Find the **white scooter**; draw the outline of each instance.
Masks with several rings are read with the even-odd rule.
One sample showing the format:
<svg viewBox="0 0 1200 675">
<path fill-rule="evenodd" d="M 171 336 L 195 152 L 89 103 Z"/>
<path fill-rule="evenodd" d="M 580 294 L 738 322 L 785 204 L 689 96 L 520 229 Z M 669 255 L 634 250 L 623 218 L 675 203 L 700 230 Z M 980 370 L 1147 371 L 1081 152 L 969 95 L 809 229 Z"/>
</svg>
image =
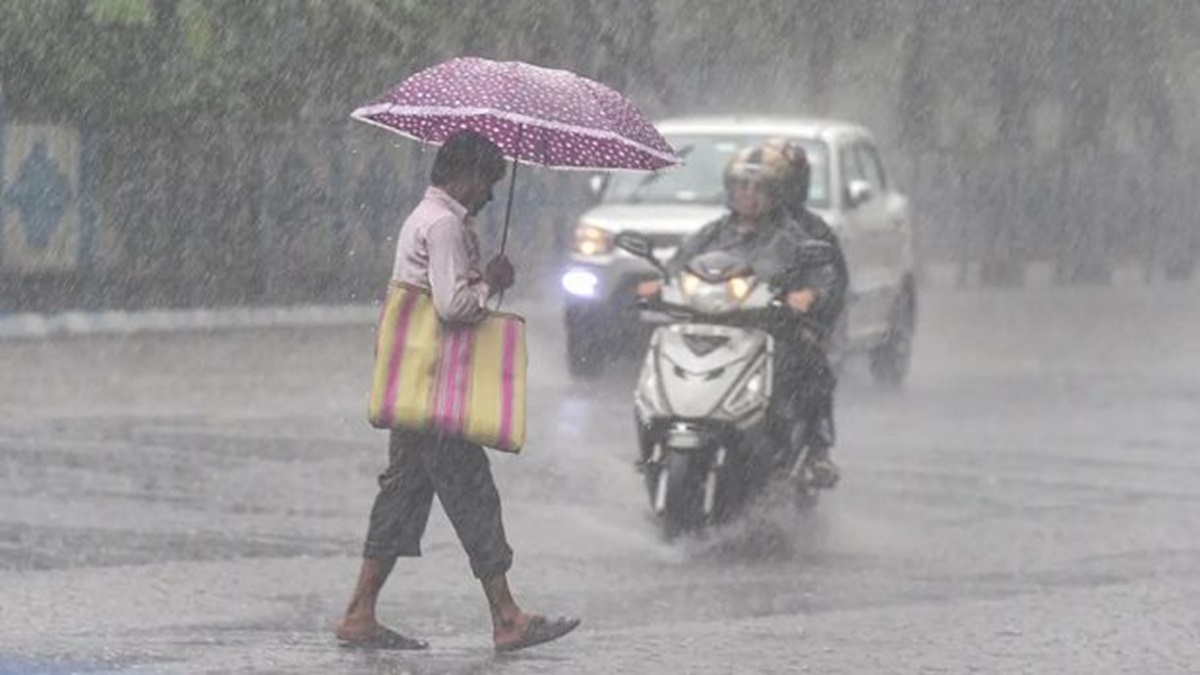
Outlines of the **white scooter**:
<svg viewBox="0 0 1200 675">
<path fill-rule="evenodd" d="M 642 319 L 662 324 L 654 330 L 636 388 L 634 403 L 641 458 L 639 464 L 644 473 L 652 507 L 666 539 L 730 520 L 774 479 L 784 478 L 799 506 L 815 505 L 817 492 L 807 467 L 806 430 L 804 416 L 772 404 L 776 342 L 765 327 L 791 313 L 770 281 L 757 278 L 749 262 L 723 251 L 697 255 L 673 278 L 655 256 L 648 238 L 628 230 L 616 236 L 616 246 L 655 265 L 665 276 L 660 297 L 642 301 Z M 815 265 L 832 261 L 833 249 L 823 241 L 804 242 L 798 254 Z"/>
</svg>

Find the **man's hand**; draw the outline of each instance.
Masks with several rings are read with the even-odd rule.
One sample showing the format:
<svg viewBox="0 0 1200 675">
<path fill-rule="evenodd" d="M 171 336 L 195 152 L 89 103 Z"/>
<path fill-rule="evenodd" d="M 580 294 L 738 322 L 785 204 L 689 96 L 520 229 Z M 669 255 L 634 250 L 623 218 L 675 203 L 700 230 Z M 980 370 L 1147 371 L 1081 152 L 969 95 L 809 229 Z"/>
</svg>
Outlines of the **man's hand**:
<svg viewBox="0 0 1200 675">
<path fill-rule="evenodd" d="M 514 268 L 505 255 L 501 254 L 491 259 L 486 265 L 484 272 L 484 280 L 488 285 L 490 291 L 494 293 L 503 292 L 513 285 L 515 277 Z"/>
<path fill-rule="evenodd" d="M 662 281 L 657 279 L 645 280 L 638 283 L 635 290 L 636 296 L 640 298 L 651 298 L 660 294 L 662 286 Z"/>
<path fill-rule="evenodd" d="M 817 295 L 815 290 L 809 288 L 789 292 L 786 296 L 786 304 L 794 311 L 800 313 L 807 313 L 816 301 Z"/>
</svg>

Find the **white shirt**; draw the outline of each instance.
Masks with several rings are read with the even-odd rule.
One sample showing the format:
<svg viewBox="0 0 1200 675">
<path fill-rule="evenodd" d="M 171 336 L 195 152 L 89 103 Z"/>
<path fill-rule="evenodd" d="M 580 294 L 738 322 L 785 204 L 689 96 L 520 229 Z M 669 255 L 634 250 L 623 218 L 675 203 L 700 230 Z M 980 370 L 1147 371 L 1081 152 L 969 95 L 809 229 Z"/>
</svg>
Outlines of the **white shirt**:
<svg viewBox="0 0 1200 675">
<path fill-rule="evenodd" d="M 430 186 L 426 191 L 422 200 L 401 226 L 392 278 L 430 291 L 437 313 L 446 322 L 475 322 L 486 315 L 486 301 L 490 295 L 490 289 L 483 279 L 477 235 L 472 228 L 467 209 L 442 189 Z"/>
</svg>

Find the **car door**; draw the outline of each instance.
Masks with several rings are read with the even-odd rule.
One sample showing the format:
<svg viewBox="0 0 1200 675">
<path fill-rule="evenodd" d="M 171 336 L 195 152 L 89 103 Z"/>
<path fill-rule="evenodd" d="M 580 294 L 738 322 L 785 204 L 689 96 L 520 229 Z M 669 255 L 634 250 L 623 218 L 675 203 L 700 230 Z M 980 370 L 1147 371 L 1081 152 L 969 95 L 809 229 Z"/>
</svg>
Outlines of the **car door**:
<svg viewBox="0 0 1200 675">
<path fill-rule="evenodd" d="M 886 213 L 885 198 L 879 194 L 881 177 L 864 165 L 863 155 L 860 151 L 861 139 L 849 136 L 839 146 L 840 204 L 846 226 L 842 238 L 850 274 L 850 296 L 847 311 L 847 325 L 848 337 L 855 346 L 861 347 L 883 335 L 887 328 L 887 315 L 890 304 L 888 261 L 882 234 Z"/>
<path fill-rule="evenodd" d="M 903 285 L 911 254 L 907 201 L 888 184 L 887 175 L 877 149 L 869 139 L 861 139 L 856 146 L 860 166 L 871 187 L 874 196 L 866 210 L 873 243 L 876 248 L 880 266 L 878 271 L 880 289 L 879 298 L 884 321 L 889 320 L 891 311 Z"/>
<path fill-rule="evenodd" d="M 874 143 L 864 141 L 858 145 L 859 164 L 872 184 L 877 185 L 876 193 L 879 210 L 872 217 L 872 225 L 882 261 L 880 272 L 883 288 L 883 311 L 888 312 L 885 318 L 890 319 L 890 313 L 912 267 L 912 229 L 908 220 L 908 201 L 889 184 L 886 170 Z"/>
</svg>

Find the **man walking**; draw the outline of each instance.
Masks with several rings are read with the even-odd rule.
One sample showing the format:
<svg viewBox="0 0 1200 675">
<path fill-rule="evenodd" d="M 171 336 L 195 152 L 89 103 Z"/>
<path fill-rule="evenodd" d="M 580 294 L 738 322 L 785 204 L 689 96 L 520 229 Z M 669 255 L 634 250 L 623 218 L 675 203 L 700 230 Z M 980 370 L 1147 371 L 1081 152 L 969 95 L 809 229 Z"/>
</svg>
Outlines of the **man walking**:
<svg viewBox="0 0 1200 675">
<path fill-rule="evenodd" d="M 496 651 L 512 651 L 559 638 L 579 626 L 578 618 L 552 619 L 524 612 L 512 597 L 506 578 L 513 557 L 504 532 L 499 496 L 482 446 L 426 432 L 393 430 L 390 435 L 388 468 L 379 476 L 380 490 L 372 508 L 359 578 L 345 615 L 337 625 L 336 635 L 343 646 L 378 649 L 425 649 L 427 644 L 379 624 L 376 617 L 377 598 L 398 557 L 417 557 L 435 494 L 444 508 L 468 556 L 473 574 L 480 580 L 490 608 Z M 505 256 L 497 256 L 481 269 L 478 240 L 470 222 L 492 198 L 492 189 L 505 176 L 505 161 L 498 147 L 481 134 L 464 130 L 450 137 L 438 150 L 431 173 L 431 187 L 401 228 L 392 279 L 428 290 L 441 321 L 458 323 L 480 321 L 486 314 L 486 300 L 512 286 L 515 272 Z"/>
</svg>

